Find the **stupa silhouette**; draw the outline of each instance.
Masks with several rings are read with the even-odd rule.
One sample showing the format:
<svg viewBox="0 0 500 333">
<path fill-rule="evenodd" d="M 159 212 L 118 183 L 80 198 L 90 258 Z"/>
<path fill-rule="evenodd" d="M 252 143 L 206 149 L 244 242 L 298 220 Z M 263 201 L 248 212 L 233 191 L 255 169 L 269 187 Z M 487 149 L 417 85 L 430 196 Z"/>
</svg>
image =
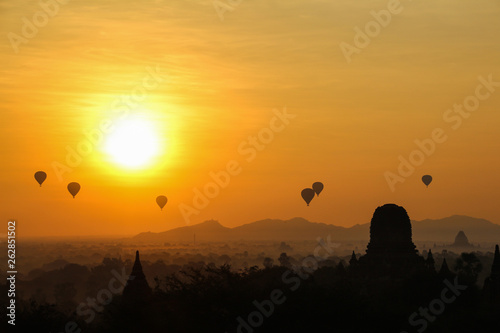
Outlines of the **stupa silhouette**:
<svg viewBox="0 0 500 333">
<path fill-rule="evenodd" d="M 469 241 L 467 237 L 463 231 L 459 231 L 455 238 L 455 241 L 453 245 L 452 243 L 452 246 L 459 247 L 473 247 L 469 242 Z"/>
</svg>

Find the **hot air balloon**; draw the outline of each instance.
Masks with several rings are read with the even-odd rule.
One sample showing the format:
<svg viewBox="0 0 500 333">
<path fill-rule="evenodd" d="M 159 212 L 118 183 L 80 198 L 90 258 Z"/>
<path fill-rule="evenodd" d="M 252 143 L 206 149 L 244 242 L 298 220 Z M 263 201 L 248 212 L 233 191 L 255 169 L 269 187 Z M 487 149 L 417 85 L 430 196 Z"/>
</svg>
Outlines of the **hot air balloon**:
<svg viewBox="0 0 500 333">
<path fill-rule="evenodd" d="M 319 196 L 319 195 L 322 191 L 324 189 L 324 185 L 320 182 L 315 182 L 312 186 L 313 189 L 318 196 Z"/>
<path fill-rule="evenodd" d="M 75 182 L 72 182 L 67 185 L 68 190 L 73 197 L 74 198 L 80 190 L 81 187 L 79 183 Z"/>
<path fill-rule="evenodd" d="M 166 204 L 168 200 L 166 196 L 161 195 L 156 198 L 156 201 L 158 205 L 161 209 L 161 211 Z"/>
<path fill-rule="evenodd" d="M 34 175 L 35 179 L 39 184 L 41 188 L 43 182 L 44 182 L 47 177 L 47 174 L 45 172 L 41 171 L 37 171 Z"/>
<path fill-rule="evenodd" d="M 428 186 L 432 181 L 432 176 L 428 175 L 424 175 L 422 178 L 422 182 L 428 187 Z"/>
<path fill-rule="evenodd" d="M 302 190 L 301 195 L 304 200 L 307 204 L 308 207 L 309 205 L 309 204 L 312 200 L 314 197 L 316 193 L 313 189 L 309 188 L 307 188 Z"/>
</svg>

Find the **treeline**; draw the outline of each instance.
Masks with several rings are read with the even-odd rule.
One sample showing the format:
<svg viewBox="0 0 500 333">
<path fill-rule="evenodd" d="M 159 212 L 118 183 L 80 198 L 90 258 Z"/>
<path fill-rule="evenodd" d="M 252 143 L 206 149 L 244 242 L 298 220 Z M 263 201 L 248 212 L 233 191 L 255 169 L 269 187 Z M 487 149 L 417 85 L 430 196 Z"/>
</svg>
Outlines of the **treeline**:
<svg viewBox="0 0 500 333">
<path fill-rule="evenodd" d="M 117 294 L 93 316 L 79 315 L 77 310 L 63 312 L 59 306 L 41 303 L 34 299 L 21 302 L 18 308 L 18 330 L 42 332 L 63 332 L 69 327 L 71 332 L 130 332 L 155 332 L 159 331 L 176 332 L 317 332 L 324 330 L 339 332 L 496 332 L 500 329 L 500 308 L 489 303 L 477 281 L 480 272 L 491 267 L 484 267 L 474 254 L 463 254 L 454 262 L 448 264 L 455 272 L 445 277 L 431 271 L 416 272 L 404 278 L 372 277 L 369 272 L 349 266 L 343 262 L 313 269 L 296 265 L 282 257 L 278 265 L 270 265 L 266 268 L 251 267 L 234 272 L 229 265 L 198 265 L 182 267 L 179 271 L 155 278 L 152 295 L 129 299 Z M 119 262 L 109 262 L 105 269 L 121 269 Z M 95 290 L 94 297 L 100 292 Z"/>
</svg>

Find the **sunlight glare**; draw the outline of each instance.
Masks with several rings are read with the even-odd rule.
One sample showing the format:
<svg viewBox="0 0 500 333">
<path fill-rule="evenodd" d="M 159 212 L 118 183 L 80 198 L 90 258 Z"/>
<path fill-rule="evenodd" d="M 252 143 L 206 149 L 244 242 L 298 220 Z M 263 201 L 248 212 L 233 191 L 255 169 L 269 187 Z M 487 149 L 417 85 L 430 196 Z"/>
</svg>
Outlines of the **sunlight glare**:
<svg viewBox="0 0 500 333">
<path fill-rule="evenodd" d="M 148 165 L 154 157 L 158 155 L 159 151 L 159 147 L 158 138 L 153 123 L 141 118 L 135 118 L 131 119 L 126 119 L 118 123 L 115 129 L 108 138 L 105 145 L 105 152 L 111 157 L 113 161 L 122 166 L 129 168 L 140 168 Z"/>
</svg>

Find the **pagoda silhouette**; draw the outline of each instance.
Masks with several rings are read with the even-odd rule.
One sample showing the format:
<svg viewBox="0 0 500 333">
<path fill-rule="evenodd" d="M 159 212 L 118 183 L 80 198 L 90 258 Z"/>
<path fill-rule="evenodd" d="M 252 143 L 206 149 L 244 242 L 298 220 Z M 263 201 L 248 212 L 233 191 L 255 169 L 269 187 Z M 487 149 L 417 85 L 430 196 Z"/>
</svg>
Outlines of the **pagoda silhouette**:
<svg viewBox="0 0 500 333">
<path fill-rule="evenodd" d="M 136 256 L 132 271 L 130 275 L 126 285 L 123 291 L 123 296 L 124 300 L 132 300 L 134 301 L 143 299 L 150 297 L 152 294 L 152 290 L 147 281 L 142 268 L 139 255 L 139 251 L 136 251 Z"/>
<path fill-rule="evenodd" d="M 496 307 L 500 310 L 500 256 L 499 245 L 496 245 L 493 263 L 491 269 L 491 273 L 489 277 L 485 279 L 483 290 L 484 295 L 489 305 Z"/>
<path fill-rule="evenodd" d="M 410 275 L 418 271 L 431 271 L 435 272 L 434 263 L 432 252 L 429 252 L 427 260 L 419 255 L 415 245 L 412 240 L 412 230 L 410 218 L 404 208 L 395 204 L 386 204 L 376 209 L 371 220 L 370 231 L 370 241 L 367 247 L 366 254 L 357 260 L 358 267 L 368 275 L 372 275 L 398 277 L 402 277 Z M 355 262 L 355 255 L 351 260 Z"/>
</svg>

